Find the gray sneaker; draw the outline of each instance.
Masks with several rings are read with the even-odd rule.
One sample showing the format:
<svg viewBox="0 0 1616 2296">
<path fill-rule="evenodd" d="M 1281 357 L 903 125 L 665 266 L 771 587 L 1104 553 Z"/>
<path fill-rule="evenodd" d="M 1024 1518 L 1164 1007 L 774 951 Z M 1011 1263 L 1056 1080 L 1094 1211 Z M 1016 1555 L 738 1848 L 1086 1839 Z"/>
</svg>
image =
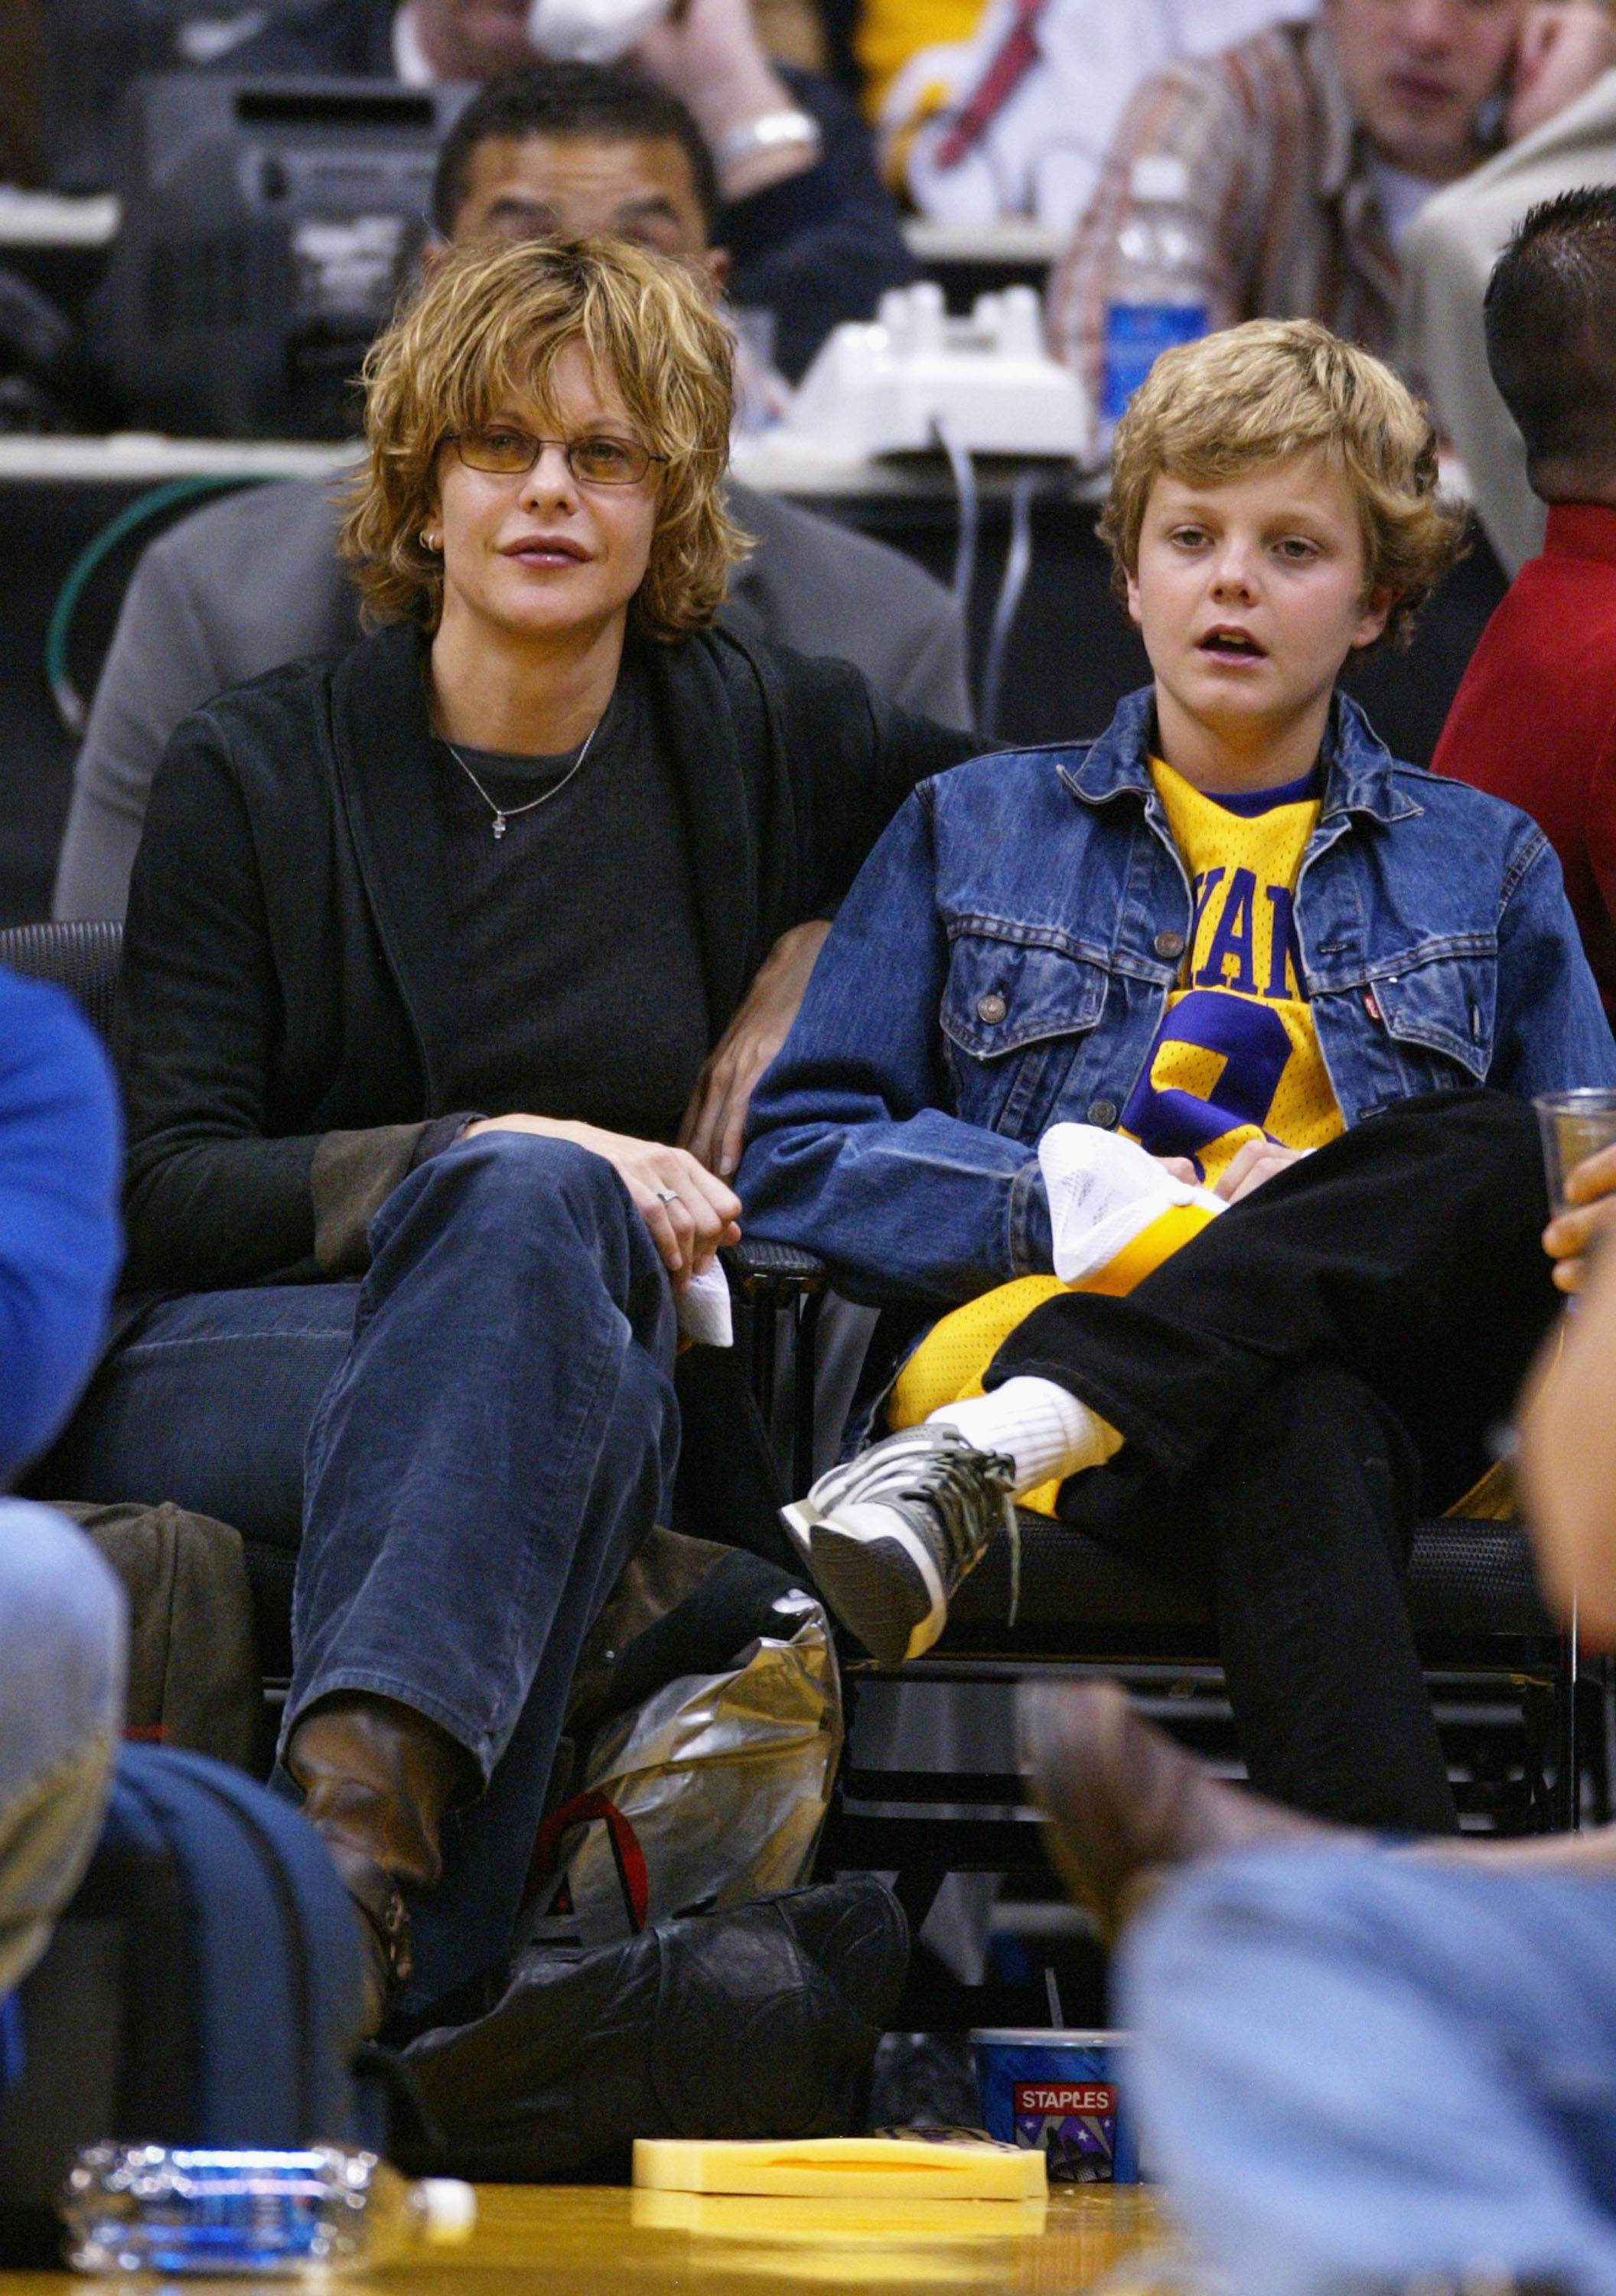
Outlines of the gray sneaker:
<svg viewBox="0 0 1616 2296">
<path fill-rule="evenodd" d="M 831 1610 L 881 1664 L 895 1665 L 921 1654 L 935 1642 L 946 1625 L 949 1598 L 981 1558 L 996 1529 L 1014 1538 L 1013 1461 L 978 1450 L 952 1427 L 925 1423 L 894 1435 L 818 1479 L 806 1497 L 781 1509 L 782 1520 Z"/>
</svg>

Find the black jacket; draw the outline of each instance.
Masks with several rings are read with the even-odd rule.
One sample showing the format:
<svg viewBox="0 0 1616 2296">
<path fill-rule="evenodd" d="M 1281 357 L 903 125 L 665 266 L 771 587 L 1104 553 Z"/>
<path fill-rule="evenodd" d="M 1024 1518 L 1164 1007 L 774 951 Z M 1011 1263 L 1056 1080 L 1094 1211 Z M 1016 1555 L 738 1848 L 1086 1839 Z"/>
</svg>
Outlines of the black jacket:
<svg viewBox="0 0 1616 2296">
<path fill-rule="evenodd" d="M 217 698 L 179 726 L 156 778 L 131 890 L 115 1037 L 128 1119 L 127 1283 L 137 1290 L 197 1290 L 344 1275 L 363 1269 L 367 1219 L 412 1166 L 453 1139 L 468 1112 L 446 1108 L 437 1080 L 456 1018 L 420 660 L 421 634 L 401 624 L 362 643 L 339 663 L 297 662 Z M 675 645 L 640 644 L 680 789 L 714 1037 L 779 934 L 838 904 L 875 840 L 916 781 L 972 753 L 975 739 L 891 709 L 853 669 L 707 631 Z M 601 888 L 603 902 L 644 898 L 627 856 L 621 882 Z"/>
<path fill-rule="evenodd" d="M 818 120 L 824 144 L 820 164 L 727 206 L 714 221 L 714 239 L 735 258 L 728 291 L 736 305 L 766 308 L 776 314 L 776 364 L 796 381 L 830 329 L 841 320 L 869 318 L 884 289 L 912 279 L 918 271 L 904 243 L 895 207 L 879 177 L 869 132 L 850 96 L 828 79 L 776 64 L 797 102 Z M 218 69 L 234 76 L 332 76 L 393 79 L 396 71 L 390 35 L 396 0 L 324 0 L 310 11 L 279 20 L 223 59 Z"/>
</svg>

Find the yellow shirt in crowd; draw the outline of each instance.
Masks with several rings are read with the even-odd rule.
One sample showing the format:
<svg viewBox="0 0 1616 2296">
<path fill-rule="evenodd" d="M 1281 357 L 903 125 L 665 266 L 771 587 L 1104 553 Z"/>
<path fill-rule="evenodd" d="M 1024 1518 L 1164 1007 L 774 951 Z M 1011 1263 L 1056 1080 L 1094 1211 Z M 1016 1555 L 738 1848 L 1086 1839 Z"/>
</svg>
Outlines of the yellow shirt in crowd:
<svg viewBox="0 0 1616 2296">
<path fill-rule="evenodd" d="M 1303 783 L 1221 800 L 1201 792 L 1162 760 L 1152 759 L 1152 775 L 1192 887 L 1195 924 L 1148 1062 L 1122 1114 L 1121 1128 L 1155 1156 L 1188 1156 L 1212 1185 L 1245 1142 L 1265 1136 L 1294 1148 L 1319 1147 L 1344 1129 L 1302 981 L 1293 925 L 1296 889 L 1305 848 L 1319 815 L 1320 795 L 1313 775 Z M 1039 1304 L 1064 1288 L 1054 1275 L 1028 1277 L 994 1290 L 942 1319 L 918 1348 L 894 1385 L 887 1416 L 894 1429 L 915 1424 L 943 1404 L 982 1392 L 982 1374 L 1009 1332 Z M 1053 1483 L 1020 1502 L 1053 1513 Z M 1082 1287 L 1117 1291 L 1103 1272 Z"/>
<path fill-rule="evenodd" d="M 889 85 L 912 56 L 926 47 L 967 42 L 974 37 L 983 12 L 983 0 L 863 0 L 852 40 L 864 81 L 864 106 L 870 119 L 877 118 Z M 919 109 L 923 115 L 949 100 L 950 87 L 940 80 L 934 102 L 927 102 L 923 91 Z"/>
</svg>

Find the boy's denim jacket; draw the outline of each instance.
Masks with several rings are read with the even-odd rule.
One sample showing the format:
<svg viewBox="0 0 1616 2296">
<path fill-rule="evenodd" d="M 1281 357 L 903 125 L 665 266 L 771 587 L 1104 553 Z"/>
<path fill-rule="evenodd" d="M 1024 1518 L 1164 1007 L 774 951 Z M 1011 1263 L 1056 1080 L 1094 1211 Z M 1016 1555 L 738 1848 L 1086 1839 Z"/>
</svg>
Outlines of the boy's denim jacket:
<svg viewBox="0 0 1616 2296">
<path fill-rule="evenodd" d="M 1050 1264 L 1049 1211 L 1034 1151 L 1043 1130 L 1061 1119 L 1114 1127 L 1150 1053 L 1192 929 L 1192 890 L 1147 769 L 1155 715 L 1149 688 L 1128 697 L 1098 742 L 983 756 L 918 785 L 871 854 L 840 912 L 789 1037 L 755 1095 L 740 1181 L 747 1235 L 809 1248 L 827 1259 L 837 1287 L 856 1300 L 952 1304 Z M 1522 1096 L 1567 1086 L 1616 1084 L 1616 1047 L 1584 957 L 1553 849 L 1530 817 L 1494 798 L 1392 759 L 1351 700 L 1337 696 L 1324 745 L 1326 793 L 1301 869 L 1294 914 L 1303 976 L 1338 1105 L 1350 1126 L 1412 1094 L 1487 1084 Z"/>
</svg>

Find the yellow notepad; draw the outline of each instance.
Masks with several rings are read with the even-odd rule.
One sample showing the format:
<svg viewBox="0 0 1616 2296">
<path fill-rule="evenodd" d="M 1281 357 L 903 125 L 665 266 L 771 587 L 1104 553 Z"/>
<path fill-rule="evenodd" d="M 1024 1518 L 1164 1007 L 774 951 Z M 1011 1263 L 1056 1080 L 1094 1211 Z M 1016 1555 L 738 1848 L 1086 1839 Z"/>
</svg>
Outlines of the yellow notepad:
<svg viewBox="0 0 1616 2296">
<path fill-rule="evenodd" d="M 1044 2198 L 1047 2192 L 1045 2155 L 1039 2150 L 986 2143 L 934 2143 L 910 2137 L 836 2137 L 797 2141 L 753 2142 L 637 2139 L 633 2150 L 633 2183 L 637 2187 L 696 2193 L 720 2193 L 803 2198 L 863 2196 L 871 2199 L 958 2199 L 1016 2201 Z"/>
<path fill-rule="evenodd" d="M 948 2245 L 1039 2236 L 1046 2230 L 1049 2207 L 1045 2200 L 883 2199 L 863 2194 L 802 2199 L 640 2188 L 631 2194 L 631 2222 L 636 2229 L 681 2232 L 706 2238 L 783 2244 L 811 2243 L 818 2249 L 890 2247 L 893 2243 Z"/>
</svg>

